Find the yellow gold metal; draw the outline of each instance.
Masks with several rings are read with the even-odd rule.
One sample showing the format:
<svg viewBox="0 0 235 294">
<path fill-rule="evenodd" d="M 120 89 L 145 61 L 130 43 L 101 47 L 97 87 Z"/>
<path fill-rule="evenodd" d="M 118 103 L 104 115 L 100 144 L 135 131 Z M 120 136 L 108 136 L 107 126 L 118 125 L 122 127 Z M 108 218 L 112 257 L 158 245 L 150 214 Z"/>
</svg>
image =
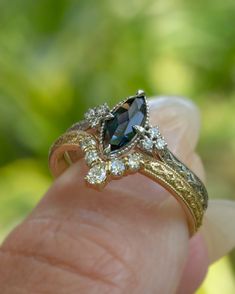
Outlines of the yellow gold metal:
<svg viewBox="0 0 235 294">
<path fill-rule="evenodd" d="M 187 216 L 190 234 L 193 235 L 198 229 L 201 226 L 204 212 L 202 199 L 197 190 L 178 172 L 171 167 L 166 163 L 151 156 L 146 154 L 142 151 L 137 151 L 141 158 L 140 163 L 141 161 L 139 172 L 154 180 L 162 186 L 172 194 L 182 206 Z M 97 146 L 86 147 L 85 151 L 90 149 L 99 151 L 98 148 L 98 141 L 95 135 L 84 131 L 76 130 L 72 130 L 61 136 L 54 144 L 50 150 L 49 159 L 49 166 L 52 173 L 56 178 L 61 174 L 73 163 L 74 163 L 84 156 L 84 152 L 81 148 L 80 145 L 83 140 L 90 138 L 97 141 Z M 108 174 L 109 170 L 110 162 L 106 159 L 106 168 Z M 122 157 L 127 168 L 127 156 Z M 127 169 L 124 174 L 130 173 L 131 171 Z"/>
<path fill-rule="evenodd" d="M 201 226 L 204 212 L 203 207 L 197 192 L 188 183 L 181 175 L 166 164 L 149 156 L 144 156 L 142 160 L 143 160 L 143 168 L 140 172 L 151 178 L 159 183 L 175 196 L 177 200 L 181 203 L 188 217 L 191 234 L 192 233 L 196 232 L 200 226 Z"/>
</svg>

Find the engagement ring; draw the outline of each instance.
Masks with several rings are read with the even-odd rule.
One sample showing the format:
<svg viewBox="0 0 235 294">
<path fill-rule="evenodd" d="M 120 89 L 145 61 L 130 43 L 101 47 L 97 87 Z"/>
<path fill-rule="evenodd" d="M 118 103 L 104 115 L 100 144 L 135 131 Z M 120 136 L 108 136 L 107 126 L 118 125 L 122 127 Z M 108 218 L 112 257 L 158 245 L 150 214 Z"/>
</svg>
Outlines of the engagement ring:
<svg viewBox="0 0 235 294">
<path fill-rule="evenodd" d="M 83 120 L 75 124 L 62 135 L 53 145 L 50 150 L 49 159 L 49 165 L 52 173 L 56 178 L 61 174 L 72 164 L 78 161 L 79 159 L 84 158 L 89 168 L 85 180 L 90 186 L 102 188 L 110 181 L 137 172 L 141 173 L 155 181 L 166 189 L 177 199 L 184 209 L 187 216 L 189 226 L 190 234 L 193 235 L 201 225 L 204 213 L 207 207 L 208 199 L 208 195 L 205 187 L 201 180 L 168 149 L 166 141 L 160 131 L 158 126 L 151 126 L 149 123 L 149 106 L 144 91 L 139 90 L 136 95 L 126 98 L 111 109 L 106 103 L 97 107 L 89 109 L 86 113 Z"/>
</svg>

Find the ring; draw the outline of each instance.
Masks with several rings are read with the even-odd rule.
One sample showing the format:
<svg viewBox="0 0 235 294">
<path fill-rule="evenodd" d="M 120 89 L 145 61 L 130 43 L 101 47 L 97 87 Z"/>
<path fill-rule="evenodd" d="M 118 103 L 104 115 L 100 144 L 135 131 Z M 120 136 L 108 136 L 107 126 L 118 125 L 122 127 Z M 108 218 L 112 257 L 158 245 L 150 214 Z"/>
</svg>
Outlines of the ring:
<svg viewBox="0 0 235 294">
<path fill-rule="evenodd" d="M 53 175 L 57 177 L 63 173 L 68 167 L 84 157 L 89 169 L 85 179 L 88 185 L 97 188 L 102 188 L 110 181 L 134 173 L 139 172 L 150 178 L 162 186 L 172 194 L 182 206 L 186 214 L 189 227 L 189 231 L 191 236 L 198 230 L 202 223 L 203 218 L 208 202 L 208 196 L 206 188 L 200 179 L 170 151 L 164 138 L 161 134 L 158 126 L 151 126 L 149 123 L 149 108 L 146 96 L 143 90 L 139 90 L 136 94 L 125 99 L 119 103 L 111 110 L 106 103 L 90 109 L 85 113 L 84 120 L 76 123 L 57 139 L 50 149 L 49 156 L 49 167 Z"/>
</svg>

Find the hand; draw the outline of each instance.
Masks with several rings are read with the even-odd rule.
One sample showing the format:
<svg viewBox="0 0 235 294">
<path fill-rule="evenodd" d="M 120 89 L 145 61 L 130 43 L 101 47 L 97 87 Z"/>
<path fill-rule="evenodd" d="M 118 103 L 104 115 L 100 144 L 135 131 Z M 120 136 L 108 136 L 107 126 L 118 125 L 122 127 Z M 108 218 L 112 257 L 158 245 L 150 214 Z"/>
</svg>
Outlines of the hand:
<svg viewBox="0 0 235 294">
<path fill-rule="evenodd" d="M 168 192 L 143 175 L 135 174 L 109 183 L 102 192 L 87 188 L 83 178 L 87 169 L 84 163 L 80 161 L 67 170 L 52 186 L 39 204 L 27 218 L 10 235 L 3 244 L 0 251 L 0 294 L 40 294 L 110 293 L 145 294 L 192 293 L 198 288 L 205 276 L 210 262 L 224 254 L 233 247 L 235 242 L 233 234 L 229 234 L 230 222 L 234 222 L 234 204 L 227 205 L 223 202 L 218 205 L 209 203 L 209 212 L 213 221 L 189 241 L 188 230 L 185 216 L 180 206 Z M 204 172 L 200 159 L 194 150 L 199 136 L 199 112 L 191 102 L 177 98 L 161 98 L 151 101 L 151 124 L 158 125 L 168 142 L 169 148 L 204 181 Z M 220 241 L 221 233 L 229 238 L 223 245 Z"/>
</svg>

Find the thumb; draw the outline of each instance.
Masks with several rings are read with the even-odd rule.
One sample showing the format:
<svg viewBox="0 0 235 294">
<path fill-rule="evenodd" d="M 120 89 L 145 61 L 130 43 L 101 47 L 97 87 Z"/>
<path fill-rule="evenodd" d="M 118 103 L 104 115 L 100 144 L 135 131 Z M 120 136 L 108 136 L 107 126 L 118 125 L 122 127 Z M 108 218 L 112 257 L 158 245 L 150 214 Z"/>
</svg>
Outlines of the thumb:
<svg viewBox="0 0 235 294">
<path fill-rule="evenodd" d="M 188 246 L 188 230 L 184 213 L 174 198 L 162 188 L 144 176 L 139 174 L 132 175 L 110 183 L 102 192 L 87 188 L 83 179 L 86 169 L 85 162 L 81 161 L 67 170 L 54 184 L 39 204 L 25 221 L 14 230 L 3 244 L 0 251 L 0 293 L 56 293 L 60 294 L 89 293 L 175 293 L 178 286 L 187 256 Z M 152 121 L 156 118 L 158 113 L 165 112 L 164 123 L 161 124 L 161 116 L 157 119 L 163 133 L 169 141 L 169 148 L 174 147 L 175 153 L 182 149 L 186 152 L 179 157 L 188 162 L 196 142 L 195 137 L 191 130 L 198 129 L 198 118 L 194 119 L 196 111 L 192 104 L 183 102 L 179 99 L 172 99 L 169 104 L 169 99 L 161 98 L 160 103 L 156 101 L 152 102 Z M 190 147 L 186 142 L 191 142 Z"/>
</svg>

